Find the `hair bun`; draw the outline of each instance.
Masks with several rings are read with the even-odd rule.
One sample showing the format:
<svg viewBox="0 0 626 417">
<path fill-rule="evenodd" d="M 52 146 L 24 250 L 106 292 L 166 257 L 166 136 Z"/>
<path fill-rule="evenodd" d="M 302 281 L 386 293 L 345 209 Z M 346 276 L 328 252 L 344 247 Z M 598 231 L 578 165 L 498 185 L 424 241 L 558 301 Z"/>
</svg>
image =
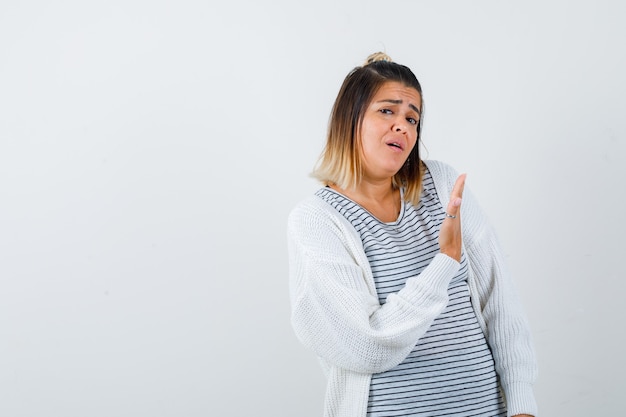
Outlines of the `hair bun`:
<svg viewBox="0 0 626 417">
<path fill-rule="evenodd" d="M 365 61 L 364 65 L 367 65 L 378 61 L 382 61 L 393 62 L 393 60 L 386 54 L 382 52 L 375 52 L 367 57 L 366 61 Z"/>
</svg>

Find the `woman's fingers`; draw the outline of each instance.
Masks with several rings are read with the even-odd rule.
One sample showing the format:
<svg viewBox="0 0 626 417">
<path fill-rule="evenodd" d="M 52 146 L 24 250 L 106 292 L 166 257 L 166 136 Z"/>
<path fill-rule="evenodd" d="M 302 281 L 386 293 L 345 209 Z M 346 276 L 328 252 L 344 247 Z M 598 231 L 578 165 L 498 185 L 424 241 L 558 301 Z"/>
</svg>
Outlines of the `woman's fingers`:
<svg viewBox="0 0 626 417">
<path fill-rule="evenodd" d="M 446 211 L 446 216 L 441 227 L 439 235 L 439 242 L 441 252 L 460 262 L 462 245 L 460 210 L 465 182 L 466 174 L 462 174 L 457 179 L 451 193 L 450 198 Z"/>
<path fill-rule="evenodd" d="M 462 200 L 462 196 L 465 184 L 466 174 L 461 174 L 457 179 L 451 193 L 446 213 L 447 213 L 447 218 L 454 218 L 460 216 L 460 208 Z"/>
</svg>

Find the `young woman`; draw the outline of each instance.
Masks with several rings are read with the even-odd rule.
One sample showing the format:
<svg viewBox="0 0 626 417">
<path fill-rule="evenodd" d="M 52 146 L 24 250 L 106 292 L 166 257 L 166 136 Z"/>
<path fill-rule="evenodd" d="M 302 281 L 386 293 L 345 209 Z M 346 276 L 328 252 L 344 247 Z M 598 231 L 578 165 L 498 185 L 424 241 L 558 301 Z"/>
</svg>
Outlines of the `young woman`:
<svg viewBox="0 0 626 417">
<path fill-rule="evenodd" d="M 292 322 L 297 338 L 319 356 L 328 379 L 324 410 L 327 417 L 385 416 L 536 416 L 536 405 L 532 389 L 536 373 L 536 362 L 526 318 L 505 267 L 495 234 L 472 196 L 464 188 L 465 178 L 443 162 L 421 160 L 418 147 L 424 109 L 421 85 L 408 67 L 392 62 L 387 55 L 378 52 L 348 74 L 333 105 L 326 146 L 313 175 L 325 186 L 295 207 L 289 216 L 288 229 Z"/>
</svg>

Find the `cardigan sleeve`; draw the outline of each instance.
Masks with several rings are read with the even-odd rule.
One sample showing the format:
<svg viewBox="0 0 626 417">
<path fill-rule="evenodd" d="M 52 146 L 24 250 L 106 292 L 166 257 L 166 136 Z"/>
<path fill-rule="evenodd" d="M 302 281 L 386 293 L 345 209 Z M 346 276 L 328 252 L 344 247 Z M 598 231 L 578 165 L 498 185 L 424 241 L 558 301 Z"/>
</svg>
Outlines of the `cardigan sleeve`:
<svg viewBox="0 0 626 417">
<path fill-rule="evenodd" d="M 506 399 L 509 415 L 524 414 L 536 415 L 536 405 L 532 388 L 537 374 L 535 353 L 533 347 L 530 329 L 519 298 L 505 264 L 498 240 L 491 226 L 484 223 L 478 235 L 466 246 L 468 257 L 473 274 L 483 319 L 485 323 L 489 343 L 492 349 L 496 367 Z"/>
<path fill-rule="evenodd" d="M 402 362 L 448 302 L 447 286 L 458 270 L 459 264 L 454 259 L 439 253 L 419 276 L 410 278 L 402 290 L 388 296 L 385 303 L 381 306 L 376 295 L 370 270 L 357 233 L 346 220 L 324 208 L 321 204 L 301 204 L 290 213 L 288 224 L 290 294 L 292 309 L 292 325 L 299 340 L 319 356 L 335 366 L 360 373 L 378 373 L 392 368 Z"/>
<path fill-rule="evenodd" d="M 529 325 L 510 274 L 507 270 L 501 248 L 496 233 L 468 187 L 466 187 L 463 196 L 461 216 L 464 247 L 470 264 L 471 282 L 480 312 L 479 320 L 485 325 L 486 335 L 493 354 L 496 368 L 505 396 L 509 416 L 520 414 L 537 415 L 537 406 L 532 388 L 537 375 L 536 359 Z M 457 174 L 451 167 L 436 161 L 431 161 L 427 164 L 431 172 L 439 178 L 438 194 L 443 204 L 446 204 Z"/>
</svg>

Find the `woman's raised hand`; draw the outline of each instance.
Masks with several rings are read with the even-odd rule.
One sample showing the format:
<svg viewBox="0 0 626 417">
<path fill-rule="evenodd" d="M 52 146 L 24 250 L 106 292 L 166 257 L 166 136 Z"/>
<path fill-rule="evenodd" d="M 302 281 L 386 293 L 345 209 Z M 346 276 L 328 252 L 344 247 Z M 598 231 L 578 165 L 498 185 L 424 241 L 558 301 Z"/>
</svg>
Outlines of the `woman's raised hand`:
<svg viewBox="0 0 626 417">
<path fill-rule="evenodd" d="M 447 208 L 444 220 L 440 230 L 439 238 L 440 252 L 445 254 L 460 262 L 461 256 L 462 241 L 461 228 L 461 211 L 460 211 L 464 186 L 465 184 L 466 174 L 461 174 L 457 179 L 453 188 Z"/>
</svg>

